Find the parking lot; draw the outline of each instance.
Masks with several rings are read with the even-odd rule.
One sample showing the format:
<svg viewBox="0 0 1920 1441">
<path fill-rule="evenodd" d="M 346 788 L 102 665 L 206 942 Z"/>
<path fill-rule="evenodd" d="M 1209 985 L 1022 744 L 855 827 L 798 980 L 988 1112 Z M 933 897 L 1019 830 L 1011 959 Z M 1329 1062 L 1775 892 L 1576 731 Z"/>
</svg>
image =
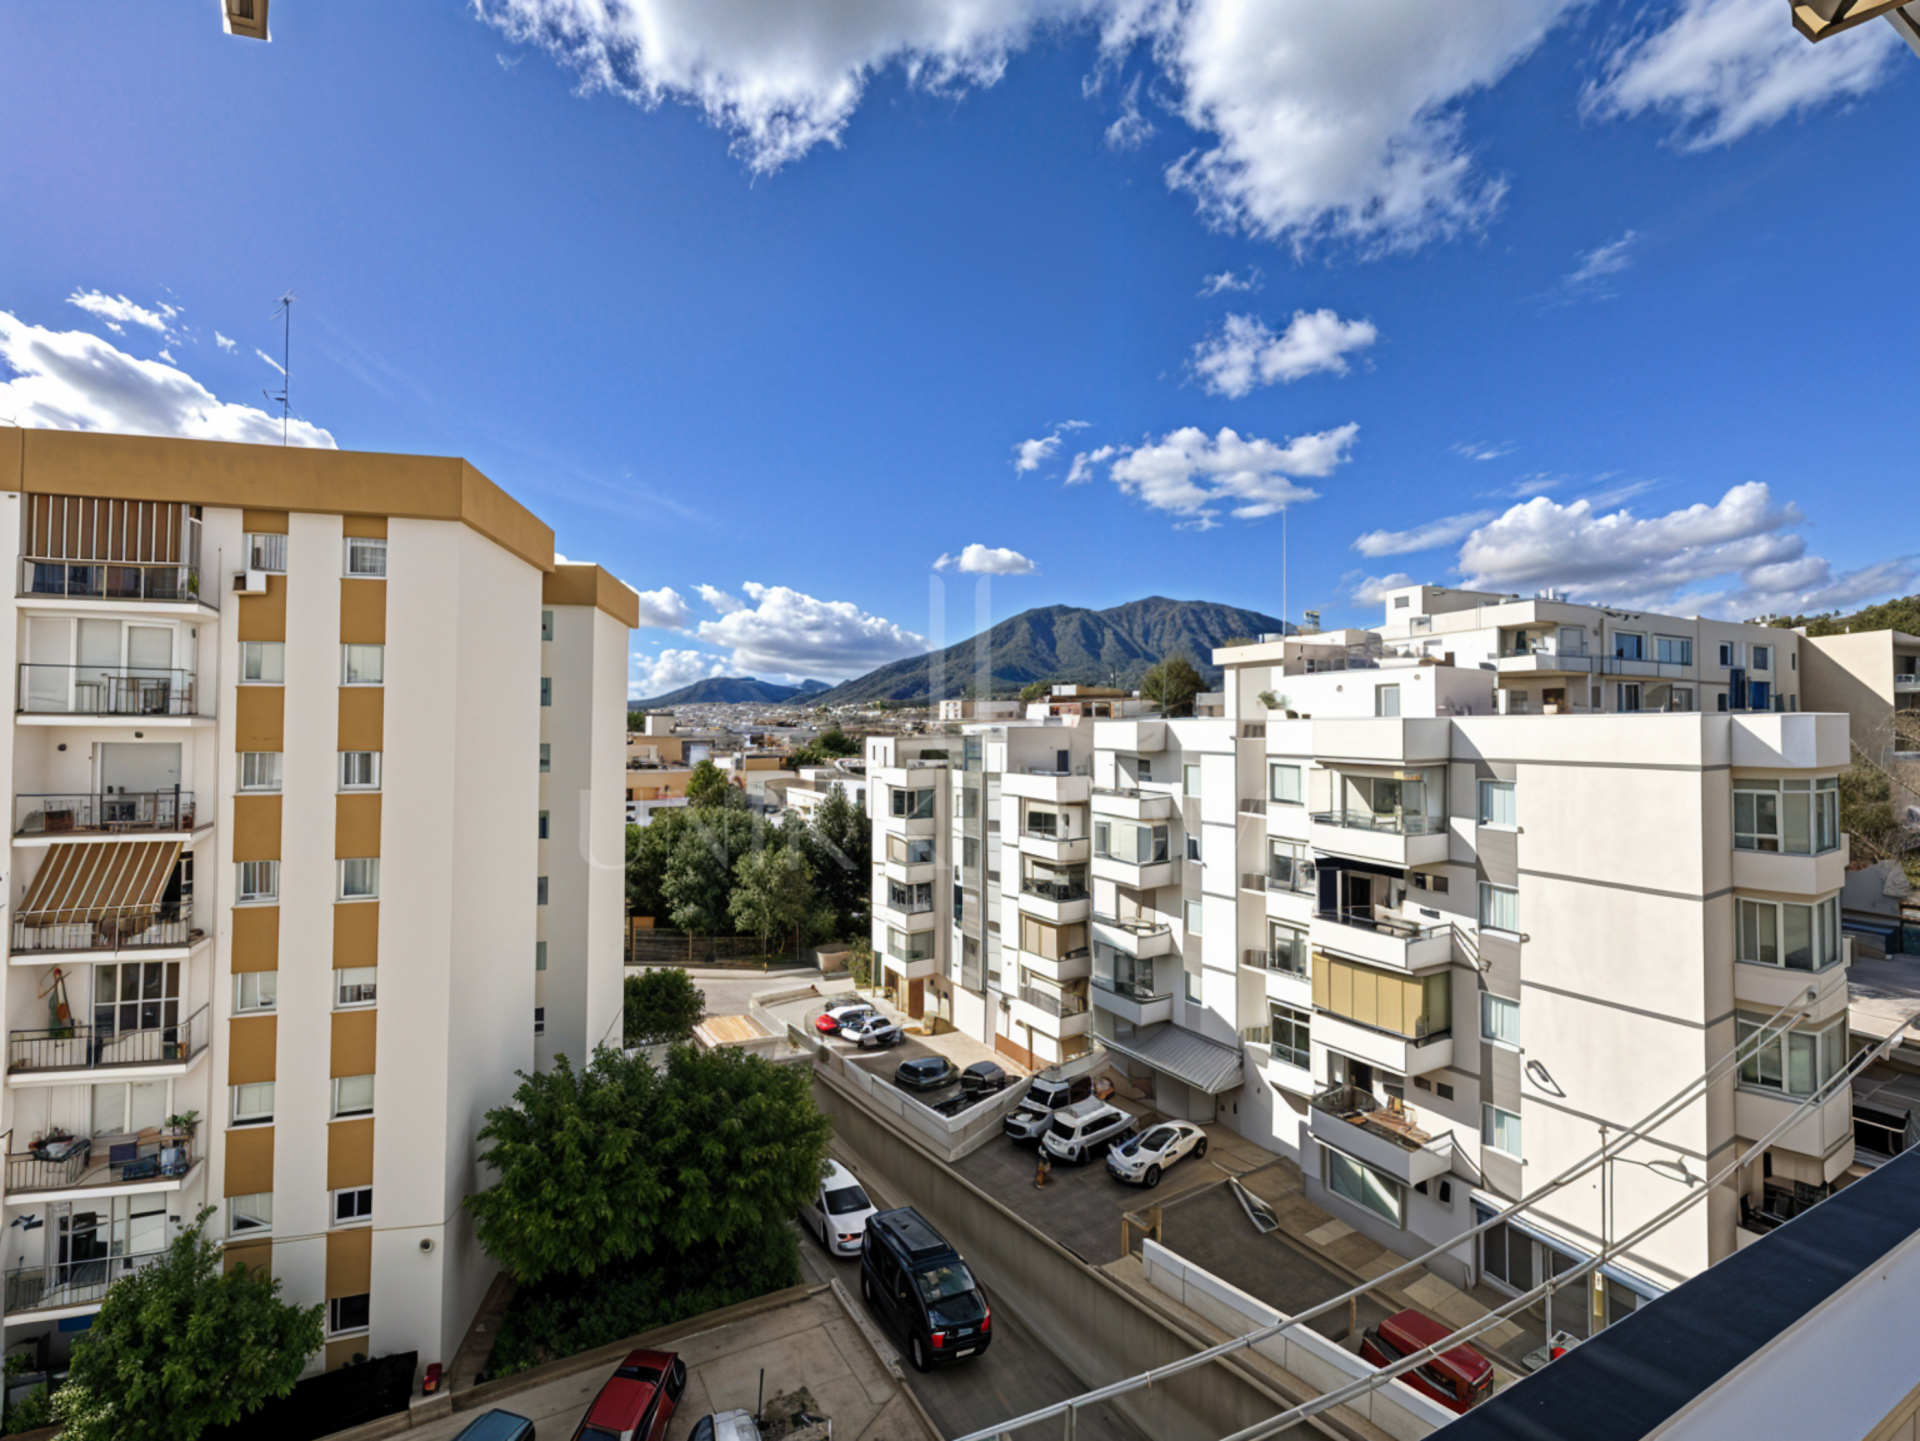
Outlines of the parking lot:
<svg viewBox="0 0 1920 1441">
<path fill-rule="evenodd" d="M 907 1035 L 894 1045 L 864 1049 L 837 1035 L 822 1035 L 814 1026 L 822 1012 L 835 1004 L 857 1002 L 871 1006 L 903 1028 L 917 1025 L 887 1003 L 853 991 L 843 991 L 792 1002 L 778 1003 L 765 1008 L 775 1022 L 797 1026 L 847 1058 L 848 1062 L 891 1084 L 900 1064 L 914 1058 L 937 1055 L 947 1058 L 958 1070 L 979 1061 L 991 1061 L 1003 1069 L 1014 1085 L 1024 1080 L 1027 1072 L 964 1034 L 948 1031 L 937 1036 Z M 961 1088 L 957 1081 L 934 1090 L 920 1091 L 901 1088 L 904 1093 L 936 1110 L 960 1097 Z"/>
</svg>

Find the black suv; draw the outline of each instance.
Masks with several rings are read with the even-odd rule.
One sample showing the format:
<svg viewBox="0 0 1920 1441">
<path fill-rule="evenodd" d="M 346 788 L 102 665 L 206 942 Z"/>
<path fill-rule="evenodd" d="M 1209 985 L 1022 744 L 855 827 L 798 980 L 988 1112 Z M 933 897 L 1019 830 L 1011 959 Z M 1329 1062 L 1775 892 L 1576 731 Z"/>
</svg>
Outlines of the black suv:
<svg viewBox="0 0 1920 1441">
<path fill-rule="evenodd" d="M 938 1055 L 927 1055 L 910 1059 L 901 1063 L 896 1070 L 894 1079 L 897 1086 L 916 1091 L 932 1091 L 945 1087 L 959 1078 L 959 1071 L 948 1058 Z"/>
<path fill-rule="evenodd" d="M 924 1372 L 934 1365 L 981 1355 L 990 1343 L 991 1310 L 987 1298 L 961 1257 L 914 1208 L 902 1208 L 876 1213 L 867 1219 L 861 1255 L 861 1288 L 866 1301 L 905 1337 L 913 1367 Z"/>
</svg>

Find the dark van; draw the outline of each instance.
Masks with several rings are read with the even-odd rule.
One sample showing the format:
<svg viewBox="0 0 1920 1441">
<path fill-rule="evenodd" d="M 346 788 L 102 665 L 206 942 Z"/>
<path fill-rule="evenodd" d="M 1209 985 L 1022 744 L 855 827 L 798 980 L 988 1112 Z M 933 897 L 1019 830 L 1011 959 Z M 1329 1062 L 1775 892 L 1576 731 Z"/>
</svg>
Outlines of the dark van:
<svg viewBox="0 0 1920 1441">
<path fill-rule="evenodd" d="M 991 1340 L 991 1311 L 987 1298 L 961 1257 L 923 1217 L 910 1207 L 878 1212 L 867 1220 L 861 1256 L 862 1296 L 907 1339 L 910 1361 L 922 1373 L 933 1366 L 984 1354 Z"/>
<path fill-rule="evenodd" d="M 1447 1408 L 1461 1415 L 1490 1396 L 1493 1369 L 1491 1363 L 1470 1345 L 1462 1344 L 1440 1353 L 1410 1371 L 1400 1372 L 1398 1378 Z M 1379 1368 L 1445 1340 L 1453 1332 L 1420 1312 L 1408 1309 L 1383 1319 L 1378 1327 L 1365 1330 L 1359 1355 Z"/>
</svg>

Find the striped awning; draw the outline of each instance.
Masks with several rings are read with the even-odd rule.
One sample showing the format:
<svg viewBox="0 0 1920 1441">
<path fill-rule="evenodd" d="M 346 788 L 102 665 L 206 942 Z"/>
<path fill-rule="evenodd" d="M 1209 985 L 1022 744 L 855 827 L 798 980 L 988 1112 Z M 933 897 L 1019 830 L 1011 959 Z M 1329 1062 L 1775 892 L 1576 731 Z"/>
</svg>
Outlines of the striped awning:
<svg viewBox="0 0 1920 1441">
<path fill-rule="evenodd" d="M 97 921 L 133 908 L 154 906 L 163 898 L 183 845 L 177 841 L 55 845 L 49 849 L 47 858 L 30 883 L 16 913 L 41 925 Z"/>
</svg>

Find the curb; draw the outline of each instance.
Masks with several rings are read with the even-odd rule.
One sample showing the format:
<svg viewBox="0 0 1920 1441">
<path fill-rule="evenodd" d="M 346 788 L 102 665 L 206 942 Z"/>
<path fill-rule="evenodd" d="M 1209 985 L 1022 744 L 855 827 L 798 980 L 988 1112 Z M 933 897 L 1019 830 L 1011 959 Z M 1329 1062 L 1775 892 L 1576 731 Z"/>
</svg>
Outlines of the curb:
<svg viewBox="0 0 1920 1441">
<path fill-rule="evenodd" d="M 942 1433 L 907 1382 L 898 1359 L 884 1343 L 871 1321 L 853 1302 L 851 1297 L 836 1278 L 827 1283 L 849 1319 L 867 1342 L 875 1356 L 892 1376 L 899 1394 L 904 1397 L 910 1410 L 915 1414 L 931 1441 L 940 1441 Z"/>
</svg>

